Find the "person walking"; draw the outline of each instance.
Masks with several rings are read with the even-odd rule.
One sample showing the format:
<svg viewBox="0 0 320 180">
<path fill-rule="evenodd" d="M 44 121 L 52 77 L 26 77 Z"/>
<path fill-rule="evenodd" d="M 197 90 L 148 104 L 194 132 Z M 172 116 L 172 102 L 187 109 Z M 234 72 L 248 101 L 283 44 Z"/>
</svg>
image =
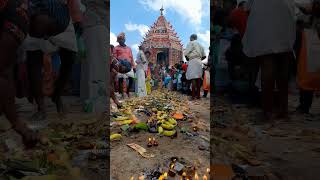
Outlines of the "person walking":
<svg viewBox="0 0 320 180">
<path fill-rule="evenodd" d="M 202 74 L 202 62 L 206 57 L 206 53 L 205 55 L 204 49 L 197 41 L 197 35 L 193 33 L 190 37 L 190 41 L 185 51 L 184 50 L 184 54 L 186 58 L 189 62 L 188 68 L 186 74 L 186 76 L 187 80 L 191 80 L 192 86 L 192 100 L 196 99 L 194 98 L 200 99 L 200 90 L 201 84 L 200 86 Z"/>
<path fill-rule="evenodd" d="M 273 116 L 275 96 L 274 97 L 275 84 L 279 93 L 279 98 L 278 118 L 288 118 L 288 89 L 289 63 L 293 58 L 293 48 L 296 32 L 294 5 L 292 1 L 282 0 L 270 0 L 267 2 L 263 0 L 254 0 L 249 8 L 250 13 L 248 18 L 246 31 L 243 38 L 243 52 L 250 58 L 255 58 L 260 63 L 261 71 L 262 102 L 263 112 L 263 116 L 265 120 L 271 120 Z"/>
</svg>

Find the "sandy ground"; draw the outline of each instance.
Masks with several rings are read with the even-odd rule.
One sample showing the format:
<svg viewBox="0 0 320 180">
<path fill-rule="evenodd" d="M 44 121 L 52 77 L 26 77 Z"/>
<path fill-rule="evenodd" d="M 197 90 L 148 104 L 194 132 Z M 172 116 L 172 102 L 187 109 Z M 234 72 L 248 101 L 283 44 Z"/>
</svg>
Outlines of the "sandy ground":
<svg viewBox="0 0 320 180">
<path fill-rule="evenodd" d="M 294 111 L 298 104 L 298 98 L 297 94 L 290 94 L 289 99 L 290 121 L 277 120 L 273 127 L 269 123 L 260 121 L 256 115 L 260 110 L 257 108 L 249 108 L 243 104 L 232 104 L 229 100 L 228 96 L 221 96 L 215 97 L 214 117 L 217 121 L 225 123 L 227 127 L 216 127 L 212 130 L 216 136 L 222 137 L 225 139 L 229 139 L 228 143 L 238 143 L 248 148 L 253 154 L 256 161 L 255 166 L 251 165 L 248 169 L 254 174 L 267 175 L 274 179 L 297 180 L 312 180 L 317 179 L 320 166 L 320 103 L 319 99 L 315 99 L 311 112 L 315 117 L 309 117 L 295 113 Z M 211 148 L 215 155 L 212 160 L 213 163 L 217 163 L 245 165 L 246 163 L 238 159 L 228 156 L 227 153 L 219 151 L 219 146 L 215 146 Z"/>
<path fill-rule="evenodd" d="M 201 135 L 205 137 L 209 138 L 210 118 L 210 103 L 209 98 L 196 101 L 190 103 L 191 112 L 195 113 L 196 117 L 193 121 L 197 121 L 204 126 L 198 131 L 200 136 L 190 137 L 182 133 L 178 133 L 178 137 L 173 139 L 169 137 L 160 137 L 159 135 L 146 132 L 141 132 L 124 137 L 120 142 L 111 142 L 111 176 L 113 180 L 121 180 L 130 179 L 133 175 L 136 179 L 146 170 L 155 169 L 159 165 L 166 164 L 171 157 L 183 158 L 189 162 L 195 165 L 199 168 L 198 173 L 203 174 L 210 164 L 209 157 L 210 159 L 209 143 L 200 137 Z M 153 154 L 156 157 L 148 159 L 144 158 L 126 145 L 129 143 L 135 143 L 145 148 L 148 152 Z M 148 137 L 155 137 L 159 142 L 159 146 L 148 148 L 147 145 L 147 141 Z M 191 128 L 191 122 L 183 122 L 179 121 L 178 125 L 187 129 Z M 111 132 L 115 133 L 120 128 L 112 128 Z M 200 150 L 198 146 L 204 147 L 204 150 Z"/>
</svg>

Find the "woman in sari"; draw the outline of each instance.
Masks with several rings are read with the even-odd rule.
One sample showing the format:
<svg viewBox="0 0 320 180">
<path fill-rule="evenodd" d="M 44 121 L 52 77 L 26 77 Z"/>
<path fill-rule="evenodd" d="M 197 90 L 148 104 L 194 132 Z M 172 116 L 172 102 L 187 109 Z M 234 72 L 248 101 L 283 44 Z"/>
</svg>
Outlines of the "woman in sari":
<svg viewBox="0 0 320 180">
<path fill-rule="evenodd" d="M 145 53 L 146 61 L 147 61 L 146 66 L 146 87 L 147 95 L 150 95 L 151 93 L 152 86 L 151 85 L 151 68 L 149 64 L 149 59 L 151 55 L 150 51 L 146 51 Z"/>
</svg>

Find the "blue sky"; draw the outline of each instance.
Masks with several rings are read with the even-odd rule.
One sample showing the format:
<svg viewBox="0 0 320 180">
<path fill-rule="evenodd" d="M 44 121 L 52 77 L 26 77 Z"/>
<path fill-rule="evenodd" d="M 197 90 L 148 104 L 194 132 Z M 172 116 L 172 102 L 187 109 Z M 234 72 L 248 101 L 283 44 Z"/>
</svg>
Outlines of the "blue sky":
<svg viewBox="0 0 320 180">
<path fill-rule="evenodd" d="M 189 40 L 189 36 L 195 32 L 198 36 L 199 42 L 203 45 L 207 53 L 208 53 L 210 38 L 210 0 L 111 0 L 110 5 L 110 43 L 117 46 L 116 37 L 119 32 L 126 32 L 126 44 L 131 47 L 135 58 L 138 46 L 142 40 L 145 33 L 149 28 L 157 19 L 160 15 L 160 9 L 163 4 L 164 10 L 164 16 L 173 26 L 185 48 Z"/>
</svg>

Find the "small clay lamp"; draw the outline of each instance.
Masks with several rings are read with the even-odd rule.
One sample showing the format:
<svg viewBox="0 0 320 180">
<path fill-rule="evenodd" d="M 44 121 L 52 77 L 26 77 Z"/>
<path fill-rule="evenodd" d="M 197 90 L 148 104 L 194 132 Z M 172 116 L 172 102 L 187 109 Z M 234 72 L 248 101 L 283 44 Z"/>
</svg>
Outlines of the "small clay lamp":
<svg viewBox="0 0 320 180">
<path fill-rule="evenodd" d="M 170 168 L 168 172 L 169 176 L 174 177 L 176 174 L 174 170 L 174 163 L 171 163 Z"/>
<path fill-rule="evenodd" d="M 193 131 L 196 132 L 198 131 L 198 128 L 197 127 L 193 127 Z"/>
<path fill-rule="evenodd" d="M 152 141 L 153 141 L 153 146 L 158 146 L 159 145 L 157 141 L 156 141 L 154 137 Z"/>
<path fill-rule="evenodd" d="M 199 177 L 196 171 L 195 174 L 194 178 L 195 180 L 199 180 Z"/>
<path fill-rule="evenodd" d="M 148 144 L 147 145 L 148 147 L 152 147 L 153 146 L 152 139 L 150 137 L 148 140 Z"/>
<path fill-rule="evenodd" d="M 186 180 L 187 176 L 186 172 L 183 172 L 182 175 L 183 180 Z"/>
</svg>

